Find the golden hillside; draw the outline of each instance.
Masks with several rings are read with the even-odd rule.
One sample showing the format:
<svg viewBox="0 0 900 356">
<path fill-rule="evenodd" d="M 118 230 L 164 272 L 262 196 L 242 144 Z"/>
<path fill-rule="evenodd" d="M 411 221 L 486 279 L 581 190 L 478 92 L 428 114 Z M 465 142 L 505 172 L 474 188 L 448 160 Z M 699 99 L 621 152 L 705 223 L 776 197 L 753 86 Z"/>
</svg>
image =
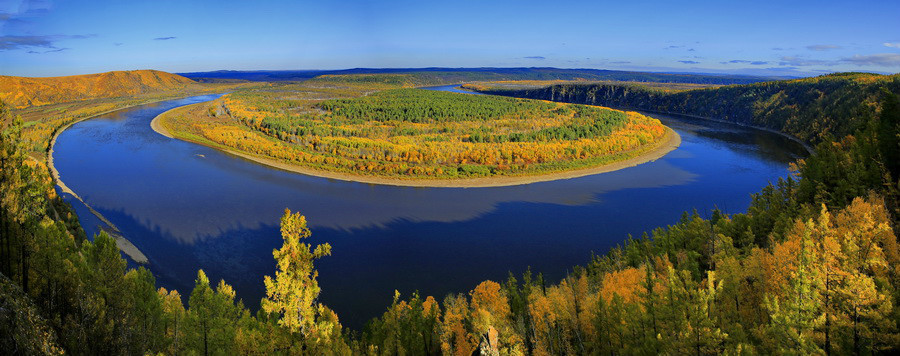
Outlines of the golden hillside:
<svg viewBox="0 0 900 356">
<path fill-rule="evenodd" d="M 27 77 L 0 76 L 0 99 L 13 107 L 18 108 L 99 98 L 127 96 L 171 90 L 184 89 L 198 84 L 192 80 L 178 75 L 154 70 L 136 70 L 134 71 L 115 71 L 95 74 L 59 77 L 33 78 Z"/>
</svg>

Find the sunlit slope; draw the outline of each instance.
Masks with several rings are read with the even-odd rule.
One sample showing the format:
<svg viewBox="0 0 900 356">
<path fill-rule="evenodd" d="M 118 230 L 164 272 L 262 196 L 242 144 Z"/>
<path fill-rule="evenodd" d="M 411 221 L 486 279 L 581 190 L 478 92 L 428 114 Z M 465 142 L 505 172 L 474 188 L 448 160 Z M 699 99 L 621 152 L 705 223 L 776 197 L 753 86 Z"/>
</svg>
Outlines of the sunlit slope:
<svg viewBox="0 0 900 356">
<path fill-rule="evenodd" d="M 133 71 L 115 71 L 95 74 L 59 77 L 36 78 L 5 76 L 0 76 L 0 99 L 12 107 L 19 108 L 92 99 L 128 96 L 180 89 L 191 88 L 199 85 L 192 80 L 175 74 L 153 70 L 137 70 Z"/>
</svg>

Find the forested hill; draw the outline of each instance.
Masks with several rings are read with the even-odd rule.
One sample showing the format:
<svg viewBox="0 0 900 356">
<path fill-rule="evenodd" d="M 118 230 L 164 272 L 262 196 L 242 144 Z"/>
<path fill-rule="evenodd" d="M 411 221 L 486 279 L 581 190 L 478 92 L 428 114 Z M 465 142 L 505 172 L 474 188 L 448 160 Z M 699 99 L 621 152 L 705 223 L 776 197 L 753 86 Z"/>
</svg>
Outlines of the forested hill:
<svg viewBox="0 0 900 356">
<path fill-rule="evenodd" d="M 133 71 L 114 71 L 96 74 L 59 77 L 36 78 L 24 77 L 0 76 L 0 99 L 12 107 L 18 108 L 91 99 L 127 96 L 170 90 L 181 89 L 198 85 L 193 80 L 174 74 L 153 70 L 137 70 Z"/>
<path fill-rule="evenodd" d="M 254 71 L 231 71 L 227 70 L 208 72 L 178 73 L 188 78 L 197 79 L 201 78 L 236 79 L 255 81 L 296 81 L 305 80 L 324 75 L 373 74 L 411 74 L 417 76 L 419 81 L 426 82 L 432 85 L 461 83 L 475 81 L 524 80 L 577 80 L 600 81 L 628 81 L 645 82 L 711 84 L 719 85 L 752 83 L 782 78 L 732 75 L 640 72 L 593 69 L 566 69 L 539 67 L 517 68 L 447 68 L 432 67 L 428 68 L 359 68 L 339 70 Z"/>
<path fill-rule="evenodd" d="M 518 97 L 577 103 L 690 115 L 723 120 L 781 131 L 809 143 L 818 143 L 828 136 L 841 137 L 859 130 L 877 114 L 883 89 L 895 94 L 900 93 L 900 74 L 886 75 L 863 73 L 838 73 L 811 78 L 767 82 L 674 92 L 670 92 L 636 85 L 610 84 L 561 84 L 538 88 L 521 88 L 484 85 L 466 85 L 467 88 L 487 93 Z"/>
</svg>

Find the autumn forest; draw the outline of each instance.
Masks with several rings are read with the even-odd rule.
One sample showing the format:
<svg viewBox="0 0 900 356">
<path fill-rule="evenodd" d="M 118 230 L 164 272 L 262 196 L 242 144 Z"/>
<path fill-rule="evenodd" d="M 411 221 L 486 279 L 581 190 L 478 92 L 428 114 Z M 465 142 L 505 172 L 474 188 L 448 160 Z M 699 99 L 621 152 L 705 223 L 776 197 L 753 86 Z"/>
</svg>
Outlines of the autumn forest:
<svg viewBox="0 0 900 356">
<path fill-rule="evenodd" d="M 226 147 L 238 151 L 320 170 L 406 179 L 448 179 L 548 173 L 602 165 L 638 156 L 654 148 L 665 138 L 672 135 L 656 120 L 634 112 L 624 112 L 600 107 L 478 95 L 471 95 L 403 88 L 430 80 L 407 74 L 326 76 L 298 84 L 280 85 L 236 91 L 214 102 L 171 112 L 161 118 L 161 125 L 174 136 L 199 143 Z"/>
<path fill-rule="evenodd" d="M 543 82 L 524 77 L 525 81 L 479 82 L 463 88 L 497 95 L 460 94 L 416 89 L 455 81 L 433 73 L 325 75 L 301 82 L 197 82 L 170 74 L 120 75 L 116 85 L 139 90 L 122 97 L 60 87 L 58 95 L 2 88 L 19 96 L 3 95 L 0 158 L 0 223 L 0 348 L 15 354 L 369 354 L 373 355 L 762 354 L 891 354 L 900 349 L 900 248 L 896 234 L 900 213 L 900 76 L 850 73 L 795 80 L 730 85 L 593 81 Z M 328 242 L 311 243 L 315 232 L 300 211 L 285 210 L 279 224 L 282 244 L 271 253 L 274 273 L 257 282 L 266 289 L 258 308 L 249 308 L 227 280 L 211 280 L 204 270 L 197 271 L 193 290 L 160 289 L 150 267 L 132 267 L 120 253 L 119 238 L 105 232 L 87 237 L 73 208 L 59 196 L 47 159 L 54 135 L 72 123 L 104 111 L 156 100 L 210 92 L 229 92 L 217 100 L 176 108 L 161 116 L 161 129 L 180 139 L 227 150 L 236 150 L 324 170 L 410 179 L 459 178 L 538 174 L 605 164 L 644 153 L 666 136 L 669 129 L 651 115 L 611 109 L 604 106 L 714 118 L 772 129 L 811 145 L 813 154 L 792 164 L 792 172 L 754 193 L 747 212 L 686 211 L 673 223 L 636 236 L 622 236 L 618 247 L 589 254 L 562 279 L 548 279 L 538 270 L 510 274 L 505 280 L 488 280 L 448 295 L 395 294 L 393 302 L 360 329 L 342 326 L 340 315 L 323 303 L 316 264 L 336 253 Z M 99 79 L 82 78 L 72 84 L 85 86 Z M 177 79 L 150 86 L 169 75 Z"/>
</svg>

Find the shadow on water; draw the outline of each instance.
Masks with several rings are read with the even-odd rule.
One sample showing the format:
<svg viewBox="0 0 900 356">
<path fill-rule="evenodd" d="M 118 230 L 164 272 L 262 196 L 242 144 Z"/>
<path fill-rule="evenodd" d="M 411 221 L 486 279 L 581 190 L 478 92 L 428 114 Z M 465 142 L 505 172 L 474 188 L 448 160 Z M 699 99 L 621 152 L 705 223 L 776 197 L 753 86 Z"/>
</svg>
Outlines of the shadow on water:
<svg viewBox="0 0 900 356">
<path fill-rule="evenodd" d="M 317 262 L 323 301 L 337 312 L 345 324 L 358 329 L 367 319 L 379 315 L 389 303 L 395 289 L 407 295 L 415 290 L 441 298 L 447 293 L 468 291 L 483 279 L 504 280 L 508 272 L 521 273 L 529 266 L 555 281 L 574 265 L 586 263 L 591 252 L 602 253 L 634 234 L 677 221 L 683 211 L 696 208 L 703 213 L 717 206 L 731 213 L 746 210 L 751 194 L 769 182 L 787 175 L 787 163 L 801 154 L 803 148 L 775 134 L 716 122 L 659 117 L 682 136 L 682 146 L 661 159 L 638 166 L 599 175 L 510 187 L 476 188 L 420 188 L 373 185 L 306 176 L 268 168 L 201 146 L 164 137 L 149 129 L 149 122 L 158 114 L 173 107 L 213 98 L 203 97 L 162 103 L 124 111 L 111 118 L 92 119 L 72 126 L 58 137 L 54 157 L 64 182 L 112 222 L 150 259 L 150 267 L 163 287 L 176 289 L 189 296 L 198 269 L 203 268 L 214 282 L 224 278 L 251 309 L 256 307 L 264 294 L 263 275 L 275 273 L 271 251 L 282 244 L 277 224 L 285 207 L 306 214 L 313 232 L 312 243 L 329 242 L 334 254 Z M 76 211 L 90 232 L 90 216 L 76 206 Z"/>
</svg>

